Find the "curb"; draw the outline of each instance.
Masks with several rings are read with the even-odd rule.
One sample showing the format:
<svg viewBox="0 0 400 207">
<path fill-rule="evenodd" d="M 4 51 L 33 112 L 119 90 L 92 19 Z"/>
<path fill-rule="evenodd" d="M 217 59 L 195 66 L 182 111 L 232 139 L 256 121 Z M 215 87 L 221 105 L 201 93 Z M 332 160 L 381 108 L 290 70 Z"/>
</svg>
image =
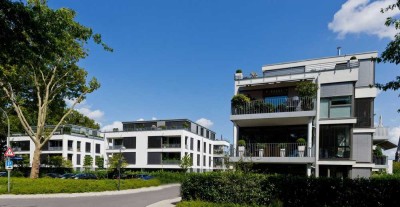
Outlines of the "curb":
<svg viewBox="0 0 400 207">
<path fill-rule="evenodd" d="M 176 203 L 181 201 L 181 197 L 176 197 L 178 198 L 169 199 L 161 201 L 158 202 L 147 206 L 148 207 L 174 207 Z"/>
<path fill-rule="evenodd" d="M 142 188 L 125 190 L 117 191 L 92 192 L 78 193 L 68 193 L 50 194 L 46 194 L 14 195 L 12 194 L 0 195 L 0 199 L 31 199 L 38 198 L 36 199 L 45 198 L 66 198 L 85 197 L 100 196 L 115 195 L 119 195 L 132 194 L 146 192 L 162 190 L 167 188 L 180 186 L 180 184 L 170 184 L 168 185 L 164 185 L 153 187 L 146 187 Z"/>
</svg>

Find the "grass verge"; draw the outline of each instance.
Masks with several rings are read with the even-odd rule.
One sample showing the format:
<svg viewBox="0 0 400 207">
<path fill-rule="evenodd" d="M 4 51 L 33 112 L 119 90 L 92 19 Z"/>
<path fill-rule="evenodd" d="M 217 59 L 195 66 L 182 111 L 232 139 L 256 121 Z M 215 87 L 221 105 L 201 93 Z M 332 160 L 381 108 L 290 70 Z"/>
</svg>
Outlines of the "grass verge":
<svg viewBox="0 0 400 207">
<path fill-rule="evenodd" d="M 257 205 L 247 205 L 241 204 L 223 203 L 216 203 L 200 201 L 183 201 L 181 202 L 180 202 L 175 206 L 180 207 L 260 207 Z M 281 202 L 277 201 L 275 201 L 274 203 L 266 207 L 281 207 L 283 206 Z"/>
<path fill-rule="evenodd" d="M 62 193 L 74 193 L 91 192 L 112 191 L 117 190 L 118 180 L 107 179 L 99 180 L 86 180 L 64 179 L 42 178 L 37 179 L 23 178 L 11 178 L 11 194 L 39 194 Z M 136 179 L 128 179 L 122 180 L 120 190 L 141 188 L 142 187 L 159 186 L 161 183 L 159 179 L 144 180 Z M 7 194 L 7 178 L 0 178 L 0 194 Z"/>
</svg>

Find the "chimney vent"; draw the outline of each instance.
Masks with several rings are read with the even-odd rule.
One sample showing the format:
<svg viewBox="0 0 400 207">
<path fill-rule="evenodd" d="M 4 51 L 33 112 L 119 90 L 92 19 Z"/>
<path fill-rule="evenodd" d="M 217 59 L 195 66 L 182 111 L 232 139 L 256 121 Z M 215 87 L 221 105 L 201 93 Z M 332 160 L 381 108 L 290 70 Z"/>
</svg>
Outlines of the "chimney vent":
<svg viewBox="0 0 400 207">
<path fill-rule="evenodd" d="M 340 56 L 341 54 L 341 47 L 339 47 L 341 46 L 337 47 L 337 56 Z"/>
</svg>

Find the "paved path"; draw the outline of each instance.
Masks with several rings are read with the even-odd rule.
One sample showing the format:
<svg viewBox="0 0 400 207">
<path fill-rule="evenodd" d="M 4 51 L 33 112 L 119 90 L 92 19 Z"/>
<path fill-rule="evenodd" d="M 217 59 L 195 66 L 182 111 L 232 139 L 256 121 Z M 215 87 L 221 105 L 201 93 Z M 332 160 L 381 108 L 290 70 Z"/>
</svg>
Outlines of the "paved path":
<svg viewBox="0 0 400 207">
<path fill-rule="evenodd" d="M 165 185 L 167 186 L 153 187 L 140 189 L 108 192 L 94 193 L 72 194 L 37 195 L 4 195 L 0 196 L 0 207 L 71 207 L 69 206 L 85 207 L 144 207 L 158 202 L 164 200 L 179 197 L 180 191 L 180 185 Z"/>
</svg>

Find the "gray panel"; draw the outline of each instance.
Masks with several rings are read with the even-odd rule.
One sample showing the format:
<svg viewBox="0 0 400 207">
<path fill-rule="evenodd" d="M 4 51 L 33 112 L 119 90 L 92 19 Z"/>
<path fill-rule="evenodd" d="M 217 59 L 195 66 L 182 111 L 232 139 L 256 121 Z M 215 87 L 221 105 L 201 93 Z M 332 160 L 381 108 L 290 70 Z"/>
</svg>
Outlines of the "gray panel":
<svg viewBox="0 0 400 207">
<path fill-rule="evenodd" d="M 123 155 L 123 156 L 129 165 L 130 164 L 136 164 L 136 152 L 126 152 L 122 153 Z"/>
<path fill-rule="evenodd" d="M 372 135 L 367 133 L 363 134 L 353 134 L 352 147 L 352 159 L 356 161 L 357 162 L 364 162 L 371 163 L 372 161 Z"/>
<path fill-rule="evenodd" d="M 148 164 L 161 164 L 161 157 L 162 159 L 161 155 L 162 156 L 161 152 L 148 152 Z"/>
<path fill-rule="evenodd" d="M 162 137 L 158 136 L 149 136 L 148 139 L 148 148 L 161 148 L 161 145 Z"/>
<path fill-rule="evenodd" d="M 367 87 L 372 84 L 374 84 L 374 62 L 370 60 L 360 60 L 359 73 L 358 81 L 356 83 L 356 87 Z"/>
<path fill-rule="evenodd" d="M 270 70 L 264 71 L 264 76 L 266 77 L 277 76 L 284 75 L 297 74 L 304 73 L 305 71 L 305 67 L 303 66 L 301 67 L 288 68 L 282 69 Z"/>
<path fill-rule="evenodd" d="M 357 178 L 369 178 L 371 175 L 371 169 L 369 168 L 353 168 L 351 172 L 351 177 L 352 179 Z"/>
<path fill-rule="evenodd" d="M 125 148 L 130 149 L 135 149 L 136 147 L 136 137 L 124 137 L 123 140 L 123 144 Z"/>
<path fill-rule="evenodd" d="M 321 97 L 326 97 L 345 96 L 349 96 L 353 95 L 354 90 L 353 83 L 351 82 L 343 82 L 341 83 L 327 84 L 321 85 Z"/>
</svg>

